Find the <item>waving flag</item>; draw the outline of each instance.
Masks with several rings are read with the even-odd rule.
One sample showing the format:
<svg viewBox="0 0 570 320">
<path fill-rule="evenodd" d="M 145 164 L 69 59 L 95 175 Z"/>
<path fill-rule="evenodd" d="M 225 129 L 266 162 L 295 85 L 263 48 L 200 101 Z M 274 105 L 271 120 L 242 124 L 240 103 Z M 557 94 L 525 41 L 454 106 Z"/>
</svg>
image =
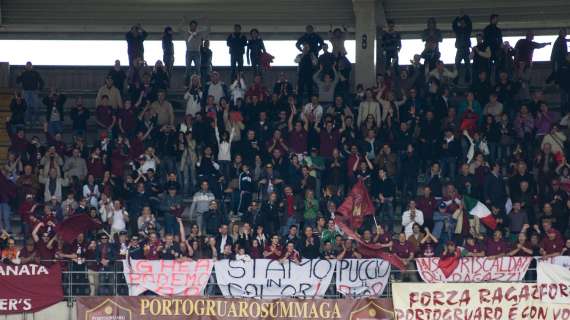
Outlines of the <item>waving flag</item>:
<svg viewBox="0 0 570 320">
<path fill-rule="evenodd" d="M 375 209 L 365 186 L 360 179 L 354 186 L 344 201 L 337 210 L 337 213 L 345 218 L 345 219 L 353 229 L 358 229 L 362 225 L 365 216 L 372 215 L 374 214 Z"/>
<path fill-rule="evenodd" d="M 469 214 L 478 217 L 481 221 L 484 224 L 491 229 L 495 230 L 497 226 L 497 222 L 495 218 L 492 214 L 490 210 L 481 202 L 476 199 L 472 198 L 468 196 L 464 196 L 463 199 L 465 207 Z"/>
</svg>

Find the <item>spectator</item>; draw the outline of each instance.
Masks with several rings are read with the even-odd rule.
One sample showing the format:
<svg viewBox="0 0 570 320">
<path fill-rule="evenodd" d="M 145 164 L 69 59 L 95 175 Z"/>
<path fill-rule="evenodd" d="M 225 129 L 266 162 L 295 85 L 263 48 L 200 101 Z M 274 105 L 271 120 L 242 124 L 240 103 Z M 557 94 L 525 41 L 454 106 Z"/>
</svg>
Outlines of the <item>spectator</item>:
<svg viewBox="0 0 570 320">
<path fill-rule="evenodd" d="M 140 59 L 144 60 L 144 47 L 143 43 L 146 38 L 148 34 L 142 27 L 140 23 L 132 26 L 129 32 L 126 33 L 126 38 L 128 46 L 129 66 L 132 66 L 135 59 Z"/>
<path fill-rule="evenodd" d="M 250 38 L 247 42 L 247 50 L 246 55 L 248 63 L 251 65 L 254 72 L 254 74 L 260 74 L 262 70 L 261 69 L 261 55 L 267 52 L 266 51 L 263 40 L 260 36 L 259 30 L 254 28 L 250 32 Z"/>
<path fill-rule="evenodd" d="M 455 66 L 457 71 L 459 71 L 462 60 L 465 64 L 465 82 L 471 82 L 470 55 L 472 24 L 470 17 L 462 12 L 462 15 L 455 18 L 452 23 L 452 28 L 455 34 L 456 41 L 455 42 L 455 46 L 457 50 L 455 58 Z"/>
<path fill-rule="evenodd" d="M 231 59 L 231 78 L 234 79 L 237 73 L 243 71 L 243 56 L 245 52 L 245 48 L 248 44 L 246 36 L 241 33 L 241 25 L 235 23 L 234 28 L 234 32 L 229 35 L 227 39 L 227 45 L 229 48 Z"/>
<path fill-rule="evenodd" d="M 167 74 L 171 77 L 172 73 L 174 62 L 174 55 L 173 34 L 173 30 L 171 26 L 166 26 L 163 32 L 162 37 L 163 61 L 165 65 Z"/>
<path fill-rule="evenodd" d="M 395 24 L 394 20 L 387 20 L 388 29 L 382 32 L 382 44 L 384 64 L 386 66 L 393 66 L 394 70 L 399 70 L 399 60 L 398 55 L 402 45 L 400 33 L 395 30 Z"/>
<path fill-rule="evenodd" d="M 202 67 L 202 55 L 201 50 L 203 46 L 207 40 L 208 34 L 209 29 L 203 30 L 198 29 L 198 21 L 193 20 L 188 24 L 186 43 L 186 77 L 190 78 L 191 73 L 196 74 L 201 71 Z M 194 63 L 194 72 L 191 72 L 192 63 Z M 202 81 L 207 81 L 207 77 L 202 77 Z"/>
<path fill-rule="evenodd" d="M 16 83 L 21 85 L 22 89 L 22 95 L 27 104 L 26 113 L 26 121 L 31 126 L 39 124 L 39 118 L 40 102 L 38 92 L 43 89 L 44 82 L 41 76 L 37 71 L 33 69 L 31 62 L 27 62 L 24 70 L 16 79 Z"/>
</svg>

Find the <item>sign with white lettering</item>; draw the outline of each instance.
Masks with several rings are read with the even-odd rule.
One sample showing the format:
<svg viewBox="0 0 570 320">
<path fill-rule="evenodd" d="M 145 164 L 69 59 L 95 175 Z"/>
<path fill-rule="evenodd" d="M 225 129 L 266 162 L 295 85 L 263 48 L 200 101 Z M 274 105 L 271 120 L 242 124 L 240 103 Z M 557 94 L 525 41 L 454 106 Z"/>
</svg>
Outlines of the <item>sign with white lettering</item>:
<svg viewBox="0 0 570 320">
<path fill-rule="evenodd" d="M 253 297 L 260 298 L 283 297 L 308 297 L 323 296 L 331 283 L 336 261 L 313 259 L 303 259 L 299 264 L 289 261 L 282 263 L 276 260 L 258 259 L 248 261 L 222 260 L 215 262 L 217 284 L 225 297 Z"/>
<path fill-rule="evenodd" d="M 346 296 L 355 297 L 371 297 L 380 296 L 386 287 L 390 276 L 390 265 L 387 261 L 379 259 L 347 259 L 337 261 L 336 276 L 336 287 L 338 292 Z"/>
</svg>

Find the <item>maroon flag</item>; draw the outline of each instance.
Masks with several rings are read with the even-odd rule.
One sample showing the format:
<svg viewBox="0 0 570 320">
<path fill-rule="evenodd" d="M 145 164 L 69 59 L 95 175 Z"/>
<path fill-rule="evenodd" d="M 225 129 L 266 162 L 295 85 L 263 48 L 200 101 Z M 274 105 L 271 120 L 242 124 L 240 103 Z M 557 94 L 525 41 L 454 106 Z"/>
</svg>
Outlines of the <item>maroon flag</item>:
<svg viewBox="0 0 570 320">
<path fill-rule="evenodd" d="M 32 264 L 14 265 L 0 264 L 0 301 L 2 301 L 0 308 L 0 314 L 9 314 L 32 313 L 46 308 L 63 300 L 62 277 L 60 264 L 55 263 L 50 266 Z"/>
<path fill-rule="evenodd" d="M 80 233 L 84 233 L 88 231 L 99 229 L 101 227 L 101 223 L 98 220 L 91 218 L 90 214 L 85 213 L 73 215 L 65 220 L 57 226 L 57 232 L 59 236 L 64 242 L 68 243 L 72 243 L 77 237 Z"/>
<path fill-rule="evenodd" d="M 438 267 L 439 267 L 446 278 L 448 278 L 454 271 L 458 266 L 460 261 L 461 254 L 459 248 L 456 248 L 456 252 L 452 255 L 448 255 L 439 259 L 438 263 Z"/>
<path fill-rule="evenodd" d="M 358 252 L 362 254 L 367 256 L 379 258 L 388 261 L 392 265 L 397 268 L 401 270 L 405 270 L 405 266 L 401 260 L 395 255 L 390 253 L 384 252 L 382 247 L 377 243 L 368 243 L 364 242 L 358 234 L 354 230 L 338 219 L 335 219 L 335 223 L 344 233 L 344 234 L 353 239 L 359 244 L 358 248 Z"/>
<path fill-rule="evenodd" d="M 342 215 L 352 228 L 357 229 L 362 225 L 365 216 L 374 215 L 375 209 L 365 186 L 360 179 L 353 187 L 349 194 L 337 210 L 337 214 Z"/>
</svg>

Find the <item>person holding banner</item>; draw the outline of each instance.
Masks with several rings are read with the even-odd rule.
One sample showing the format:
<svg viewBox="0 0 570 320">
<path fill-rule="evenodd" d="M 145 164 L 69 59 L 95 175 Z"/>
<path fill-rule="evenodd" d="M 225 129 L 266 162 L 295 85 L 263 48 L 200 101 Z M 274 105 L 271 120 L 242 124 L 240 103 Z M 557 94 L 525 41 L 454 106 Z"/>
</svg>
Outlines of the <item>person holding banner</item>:
<svg viewBox="0 0 570 320">
<path fill-rule="evenodd" d="M 416 269 L 414 261 L 415 256 L 413 247 L 407 239 L 406 241 L 406 235 L 404 232 L 400 232 L 398 239 L 398 241 L 394 242 L 392 249 L 396 256 L 401 260 L 403 265 L 406 267 L 405 274 L 400 273 L 395 276 L 400 281 L 405 279 L 411 282 L 417 282 L 418 280 L 416 273 Z"/>
<path fill-rule="evenodd" d="M 297 264 L 299 264 L 301 260 L 300 254 L 296 249 L 295 251 L 295 246 L 293 242 L 289 242 L 286 247 L 285 251 L 282 257 L 279 261 L 284 264 L 287 261 L 291 261 Z"/>
</svg>

